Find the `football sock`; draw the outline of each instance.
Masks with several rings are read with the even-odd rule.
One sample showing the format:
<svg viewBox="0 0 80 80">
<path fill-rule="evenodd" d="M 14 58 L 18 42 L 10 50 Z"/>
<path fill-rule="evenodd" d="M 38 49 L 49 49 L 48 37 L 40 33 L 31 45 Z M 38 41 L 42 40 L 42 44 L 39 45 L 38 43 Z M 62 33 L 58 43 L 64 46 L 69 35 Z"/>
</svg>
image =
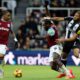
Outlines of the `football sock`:
<svg viewBox="0 0 80 80">
<path fill-rule="evenodd" d="M 59 68 L 59 72 L 62 73 L 64 73 L 64 70 L 61 68 Z"/>
<path fill-rule="evenodd" d="M 66 59 L 61 59 L 61 61 L 66 67 L 67 61 Z"/>
<path fill-rule="evenodd" d="M 61 68 L 63 70 L 63 74 L 64 73 L 67 75 L 71 75 L 69 71 L 65 66 L 66 65 L 62 65 Z"/>
</svg>

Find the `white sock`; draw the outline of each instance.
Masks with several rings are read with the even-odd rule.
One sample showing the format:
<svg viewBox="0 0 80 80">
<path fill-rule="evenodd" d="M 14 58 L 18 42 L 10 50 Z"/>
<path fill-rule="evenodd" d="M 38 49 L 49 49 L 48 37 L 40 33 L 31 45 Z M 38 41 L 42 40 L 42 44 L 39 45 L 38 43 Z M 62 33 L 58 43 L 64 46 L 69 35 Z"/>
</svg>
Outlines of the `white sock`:
<svg viewBox="0 0 80 80">
<path fill-rule="evenodd" d="M 67 69 L 63 64 L 62 67 L 61 67 L 66 75 L 71 75 L 68 69 Z"/>
<path fill-rule="evenodd" d="M 59 68 L 59 72 L 64 73 L 64 70 L 61 68 Z"/>
</svg>

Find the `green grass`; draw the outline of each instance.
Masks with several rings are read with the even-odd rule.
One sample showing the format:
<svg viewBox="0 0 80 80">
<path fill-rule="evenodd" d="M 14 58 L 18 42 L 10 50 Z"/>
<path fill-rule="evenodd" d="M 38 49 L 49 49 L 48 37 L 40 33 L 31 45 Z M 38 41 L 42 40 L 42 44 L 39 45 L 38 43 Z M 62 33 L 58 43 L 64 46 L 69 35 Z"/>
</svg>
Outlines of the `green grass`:
<svg viewBox="0 0 80 80">
<path fill-rule="evenodd" d="M 58 79 L 55 77 L 59 74 L 56 72 L 51 70 L 49 66 L 30 66 L 22 65 L 24 66 L 19 65 L 17 66 L 11 65 L 13 66 L 9 65 L 6 65 L 4 69 L 5 71 L 5 73 L 4 78 L 0 78 L 0 80 L 65 80 L 65 78 L 59 79 Z M 76 76 L 76 79 L 70 79 L 73 80 L 80 80 L 80 67 L 78 66 L 79 67 L 74 66 L 70 66 L 67 68 L 71 68 Z M 17 68 L 18 68 L 22 69 L 23 73 L 23 77 L 21 78 L 15 78 L 13 75 L 13 71 Z"/>
</svg>

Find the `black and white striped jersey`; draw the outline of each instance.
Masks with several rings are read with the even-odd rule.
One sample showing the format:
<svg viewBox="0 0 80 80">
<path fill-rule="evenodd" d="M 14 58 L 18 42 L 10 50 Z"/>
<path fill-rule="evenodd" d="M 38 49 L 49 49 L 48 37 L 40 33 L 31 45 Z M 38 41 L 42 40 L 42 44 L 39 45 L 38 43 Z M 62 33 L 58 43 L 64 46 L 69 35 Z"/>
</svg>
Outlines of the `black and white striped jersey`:
<svg viewBox="0 0 80 80">
<path fill-rule="evenodd" d="M 80 22 L 78 21 L 74 21 L 72 17 L 65 17 L 64 19 L 69 21 L 68 25 L 66 27 L 66 36 L 65 37 L 66 39 L 72 37 L 75 32 L 76 34 L 79 29 L 80 31 Z"/>
</svg>

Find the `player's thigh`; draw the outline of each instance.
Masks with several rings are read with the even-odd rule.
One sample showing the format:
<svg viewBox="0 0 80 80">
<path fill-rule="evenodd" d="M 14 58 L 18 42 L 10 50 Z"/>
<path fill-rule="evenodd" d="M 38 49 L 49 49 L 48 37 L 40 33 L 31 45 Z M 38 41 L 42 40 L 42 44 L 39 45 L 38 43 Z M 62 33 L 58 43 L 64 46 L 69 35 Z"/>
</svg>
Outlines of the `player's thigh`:
<svg viewBox="0 0 80 80">
<path fill-rule="evenodd" d="M 50 63 L 51 69 L 54 69 L 54 71 L 57 67 L 58 66 L 56 62 L 52 61 Z"/>
<path fill-rule="evenodd" d="M 65 42 L 63 46 L 63 49 L 62 53 L 63 51 L 62 56 L 63 58 L 67 58 L 67 57 L 73 46 L 74 42 Z"/>
<path fill-rule="evenodd" d="M 4 45 L 0 44 L 0 56 L 1 56 L 5 55 L 6 51 L 6 45 Z"/>
<path fill-rule="evenodd" d="M 53 45 L 50 49 L 49 58 L 49 62 L 56 60 L 55 59 L 60 57 L 62 52 L 62 49 L 61 51 L 60 46 L 56 45 L 54 47 Z"/>
</svg>

